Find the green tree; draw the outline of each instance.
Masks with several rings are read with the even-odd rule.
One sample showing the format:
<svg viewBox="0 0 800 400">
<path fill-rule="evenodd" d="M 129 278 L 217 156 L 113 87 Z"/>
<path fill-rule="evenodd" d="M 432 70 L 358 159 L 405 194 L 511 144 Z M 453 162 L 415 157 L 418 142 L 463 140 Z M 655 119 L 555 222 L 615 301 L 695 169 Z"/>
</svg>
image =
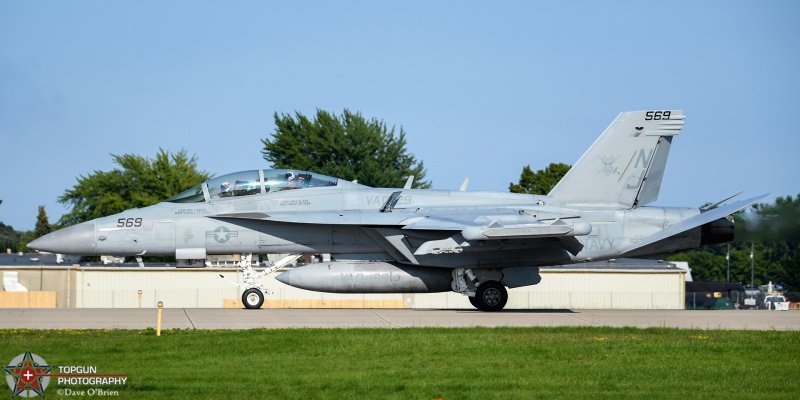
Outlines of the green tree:
<svg viewBox="0 0 800 400">
<path fill-rule="evenodd" d="M 727 268 L 725 256 L 705 251 L 694 251 L 677 254 L 669 258 L 670 261 L 680 261 L 687 262 L 691 270 L 692 276 L 695 281 L 725 281 L 727 273 Z"/>
<path fill-rule="evenodd" d="M 754 242 L 769 247 L 770 252 L 765 256 L 769 261 L 769 266 L 772 280 L 778 275 L 781 282 L 796 292 L 800 291 L 800 195 L 794 196 L 789 195 L 784 197 L 777 197 L 774 203 L 762 203 L 755 205 L 753 218 L 748 220 L 748 233 L 747 238 Z"/>
<path fill-rule="evenodd" d="M 774 203 L 770 204 L 766 203 L 759 203 L 754 205 L 755 213 L 749 221 L 749 229 L 754 241 L 785 243 L 795 243 L 800 242 L 800 195 L 794 197 L 790 195 L 783 197 L 777 197 Z"/>
<path fill-rule="evenodd" d="M 403 187 L 409 175 L 415 175 L 414 188 L 431 188 L 431 183 L 424 180 L 426 172 L 422 161 L 417 161 L 406 149 L 405 133 L 401 126 L 399 133 L 395 136 L 395 128 L 388 129 L 386 123 L 375 118 L 367 120 L 359 113 L 353 113 L 346 109 L 340 117 L 325 111 L 318 109 L 313 121 L 297 111 L 294 115 L 274 113 L 274 118 L 276 127 L 271 139 L 262 140 L 264 147 L 262 151 L 264 159 L 272 163 L 273 168 L 293 168 L 312 171 L 348 180 L 355 180 L 364 185 L 375 187 Z"/>
<path fill-rule="evenodd" d="M 16 251 L 23 253 L 34 253 L 34 250 L 27 247 L 27 244 L 34 240 L 36 238 L 35 231 L 25 231 L 20 241 L 17 245 Z"/>
<path fill-rule="evenodd" d="M 17 250 L 19 243 L 23 241 L 24 232 L 20 232 L 13 229 L 13 227 L 3 224 L 5 223 L 0 222 L 0 244 L 2 247 L 0 251 L 4 252 L 8 249 L 11 249 L 12 251 Z"/>
<path fill-rule="evenodd" d="M 509 190 L 514 193 L 523 193 L 543 195 L 547 195 L 571 168 L 571 166 L 563 163 L 552 163 L 544 169 L 534 173 L 531 169 L 529 165 L 524 167 L 519 180 L 519 184 L 510 183 Z"/>
<path fill-rule="evenodd" d="M 788 289 L 794 292 L 793 301 L 800 301 L 800 243 L 795 243 L 786 248 L 786 253 L 782 260 L 781 265 L 782 271 L 783 273 L 782 278 Z"/>
<path fill-rule="evenodd" d="M 45 210 L 45 206 L 41 205 L 38 208 L 37 222 L 36 223 L 34 232 L 35 234 L 35 238 L 38 238 L 47 234 L 53 231 L 53 229 L 49 222 L 48 217 Z"/>
<path fill-rule="evenodd" d="M 36 251 L 27 247 L 28 244 L 35 239 L 45 235 L 53 231 L 53 228 L 50 224 L 45 210 L 45 206 L 41 205 L 38 208 L 37 222 L 33 231 L 28 231 L 23 233 L 21 239 L 17 245 L 17 251 L 27 253 L 32 253 Z"/>
<path fill-rule="evenodd" d="M 129 154 L 121 155 L 112 155 L 113 161 L 121 167 L 108 172 L 97 171 L 87 176 L 80 176 L 76 185 L 57 199 L 60 203 L 72 205 L 72 209 L 59 220 L 59 226 L 67 226 L 120 212 L 130 208 L 148 206 L 175 195 L 208 179 L 209 173 L 197 170 L 196 157 L 189 158 L 184 149 L 174 155 L 160 148 L 155 159 L 149 159 L 141 156 Z"/>
</svg>

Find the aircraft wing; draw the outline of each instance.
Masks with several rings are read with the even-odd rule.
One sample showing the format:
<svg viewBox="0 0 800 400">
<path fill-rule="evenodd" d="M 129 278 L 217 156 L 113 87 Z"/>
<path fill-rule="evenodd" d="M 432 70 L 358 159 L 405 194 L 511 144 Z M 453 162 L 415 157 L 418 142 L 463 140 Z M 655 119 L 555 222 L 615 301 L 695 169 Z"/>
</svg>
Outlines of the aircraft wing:
<svg viewBox="0 0 800 400">
<path fill-rule="evenodd" d="M 657 233 L 647 237 L 640 241 L 630 246 L 621 252 L 620 256 L 626 256 L 638 249 L 642 248 L 675 235 L 727 216 L 747 207 L 765 198 L 768 194 L 764 194 L 759 196 L 744 200 L 703 212 L 695 216 L 672 225 Z"/>
<path fill-rule="evenodd" d="M 452 209 L 441 211 L 429 209 L 410 213 L 382 213 L 355 211 L 321 212 L 291 212 L 265 213 L 253 212 L 220 214 L 211 218 L 222 219 L 236 219 L 259 220 L 271 222 L 319 224 L 381 226 L 397 226 L 408 231 L 450 231 L 461 232 L 466 240 L 492 240 L 587 235 L 591 230 L 591 225 L 577 218 L 555 219 L 542 221 L 514 210 L 495 209 L 489 210 L 474 209 L 461 211 Z"/>
<path fill-rule="evenodd" d="M 491 208 L 451 209 L 441 209 L 431 208 L 407 212 L 367 212 L 355 210 L 351 211 L 323 212 L 277 212 L 271 213 L 249 212 L 220 214 L 211 218 L 226 220 L 257 220 L 268 222 L 307 224 L 361 225 L 365 229 L 378 228 L 379 235 L 399 238 L 403 236 L 416 236 L 424 232 L 437 231 L 450 235 L 460 234 L 465 240 L 482 241 L 556 239 L 561 247 L 573 254 L 577 254 L 583 247 L 574 237 L 590 234 L 592 228 L 590 224 L 576 217 L 554 218 L 542 220 L 515 209 Z M 391 230 L 391 234 L 387 233 L 386 229 Z"/>
</svg>

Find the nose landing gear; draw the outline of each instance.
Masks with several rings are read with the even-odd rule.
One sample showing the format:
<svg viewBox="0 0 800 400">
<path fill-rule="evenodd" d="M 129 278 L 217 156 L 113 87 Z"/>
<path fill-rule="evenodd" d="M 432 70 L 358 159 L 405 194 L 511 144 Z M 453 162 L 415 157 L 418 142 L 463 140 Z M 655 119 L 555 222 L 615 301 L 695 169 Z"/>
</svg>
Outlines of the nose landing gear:
<svg viewBox="0 0 800 400">
<path fill-rule="evenodd" d="M 274 264 L 266 268 L 260 273 L 255 271 L 252 262 L 253 253 L 241 254 L 240 265 L 243 283 L 238 283 L 226 278 L 221 274 L 218 276 L 244 289 L 241 299 L 245 308 L 250 309 L 258 309 L 263 305 L 265 298 L 265 294 L 272 294 L 272 292 L 266 289 L 261 281 L 262 277 L 274 272 L 301 257 L 303 254 L 296 254 L 285 257 Z"/>
</svg>

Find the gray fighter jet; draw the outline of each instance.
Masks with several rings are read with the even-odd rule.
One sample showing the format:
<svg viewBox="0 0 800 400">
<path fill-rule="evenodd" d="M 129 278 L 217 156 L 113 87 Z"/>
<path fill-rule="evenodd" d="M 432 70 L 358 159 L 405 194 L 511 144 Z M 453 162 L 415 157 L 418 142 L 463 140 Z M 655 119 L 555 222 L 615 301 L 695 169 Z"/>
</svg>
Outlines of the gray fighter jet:
<svg viewBox="0 0 800 400">
<path fill-rule="evenodd" d="M 671 109 L 621 113 L 547 196 L 494 192 L 468 192 L 465 183 L 459 191 L 411 189 L 411 176 L 405 188 L 374 188 L 311 172 L 285 169 L 250 170 L 217 177 L 153 206 L 128 211 L 61 229 L 31 242 L 28 247 L 54 253 L 122 256 L 173 255 L 180 260 L 204 260 L 210 255 L 241 254 L 244 277 L 242 301 L 247 308 L 259 308 L 265 299 L 260 277 L 285 264 L 273 264 L 258 274 L 251 264 L 252 254 L 290 254 L 289 260 L 304 254 L 331 254 L 331 260 L 290 269 L 276 278 L 285 284 L 314 291 L 345 293 L 423 293 L 453 291 L 466 295 L 476 308 L 487 311 L 502 310 L 508 299 L 507 289 L 539 283 L 538 267 L 617 258 L 659 255 L 733 240 L 733 221 L 731 214 L 762 199 L 766 195 L 707 209 L 648 207 L 657 198 L 673 138 L 683 129 L 684 112 Z"/>
</svg>

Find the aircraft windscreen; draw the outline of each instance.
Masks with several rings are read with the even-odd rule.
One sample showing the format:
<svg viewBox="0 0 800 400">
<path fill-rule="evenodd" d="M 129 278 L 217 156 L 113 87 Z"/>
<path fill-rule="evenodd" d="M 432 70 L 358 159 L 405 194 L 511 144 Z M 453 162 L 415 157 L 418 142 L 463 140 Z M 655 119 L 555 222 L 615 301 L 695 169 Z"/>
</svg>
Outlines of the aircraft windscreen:
<svg viewBox="0 0 800 400">
<path fill-rule="evenodd" d="M 334 186 L 338 185 L 338 178 L 331 177 L 300 170 L 280 169 L 263 170 L 266 189 L 267 192 L 284 190 Z"/>
<path fill-rule="evenodd" d="M 208 181 L 209 194 L 211 199 L 245 196 L 257 194 L 261 192 L 261 184 L 258 171 L 254 170 L 234 173 L 215 178 Z"/>
<path fill-rule="evenodd" d="M 181 203 L 195 203 L 204 202 L 205 200 L 203 193 L 202 185 L 198 185 L 181 193 L 165 200 L 166 202 Z"/>
</svg>

